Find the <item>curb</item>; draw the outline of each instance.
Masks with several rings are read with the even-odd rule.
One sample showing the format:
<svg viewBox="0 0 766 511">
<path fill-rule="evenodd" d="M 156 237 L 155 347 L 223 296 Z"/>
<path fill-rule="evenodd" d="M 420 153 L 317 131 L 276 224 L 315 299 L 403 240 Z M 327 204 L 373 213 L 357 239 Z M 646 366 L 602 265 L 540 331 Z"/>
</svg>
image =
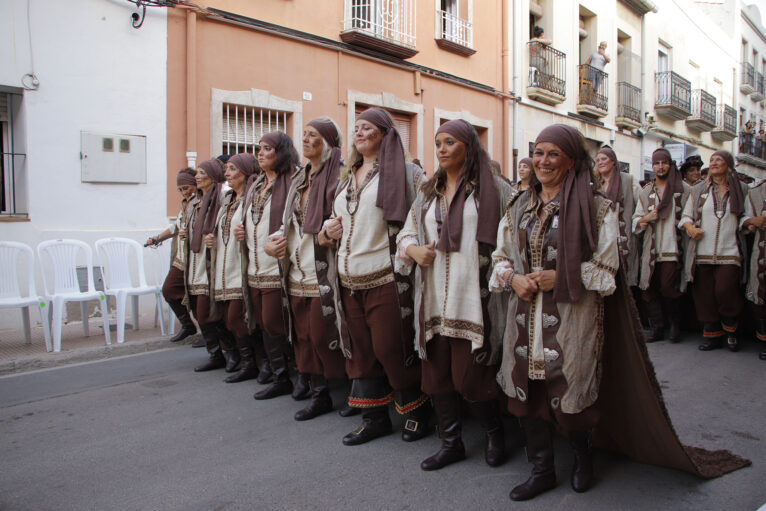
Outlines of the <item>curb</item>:
<svg viewBox="0 0 766 511">
<path fill-rule="evenodd" d="M 43 353 L 0 362 L 0 376 L 19 374 L 30 371 L 60 367 L 72 364 L 109 359 L 129 355 L 165 349 L 187 347 L 199 336 L 193 335 L 179 342 L 171 343 L 168 337 L 155 337 L 119 344 L 115 343 L 110 346 L 96 346 L 58 353 Z"/>
</svg>

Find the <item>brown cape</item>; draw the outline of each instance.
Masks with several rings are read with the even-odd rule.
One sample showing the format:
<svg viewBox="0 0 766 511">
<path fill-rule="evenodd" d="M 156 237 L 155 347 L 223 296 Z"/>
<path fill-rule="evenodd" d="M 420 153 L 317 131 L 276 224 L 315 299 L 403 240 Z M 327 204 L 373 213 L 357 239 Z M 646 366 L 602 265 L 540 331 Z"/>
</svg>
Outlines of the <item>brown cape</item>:
<svg viewBox="0 0 766 511">
<path fill-rule="evenodd" d="M 616 276 L 617 290 L 613 295 L 605 297 L 603 365 L 604 371 L 597 405 L 602 415 L 594 433 L 594 443 L 600 447 L 622 453 L 638 461 L 677 469 L 692 473 L 704 478 L 713 478 L 750 465 L 751 461 L 724 450 L 710 451 L 702 448 L 683 445 L 678 437 L 667 411 L 660 387 L 644 341 L 636 307 L 625 279 L 624 272 L 621 268 Z"/>
</svg>

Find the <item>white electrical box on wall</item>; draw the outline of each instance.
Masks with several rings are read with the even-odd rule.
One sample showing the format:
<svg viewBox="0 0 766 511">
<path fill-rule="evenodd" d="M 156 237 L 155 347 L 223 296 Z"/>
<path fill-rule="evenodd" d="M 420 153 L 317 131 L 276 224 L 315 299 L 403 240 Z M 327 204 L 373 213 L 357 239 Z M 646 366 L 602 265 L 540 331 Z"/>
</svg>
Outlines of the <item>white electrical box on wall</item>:
<svg viewBox="0 0 766 511">
<path fill-rule="evenodd" d="M 146 136 L 88 132 L 82 131 L 81 136 L 81 181 L 96 183 L 146 183 Z"/>
</svg>

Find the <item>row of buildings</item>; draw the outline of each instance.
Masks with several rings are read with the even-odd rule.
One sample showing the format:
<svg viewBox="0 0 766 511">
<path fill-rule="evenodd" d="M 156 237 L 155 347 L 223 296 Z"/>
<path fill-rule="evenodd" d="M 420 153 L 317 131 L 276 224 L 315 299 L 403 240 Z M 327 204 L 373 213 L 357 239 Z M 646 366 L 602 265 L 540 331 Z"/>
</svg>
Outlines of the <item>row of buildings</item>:
<svg viewBox="0 0 766 511">
<path fill-rule="evenodd" d="M 490 154 L 513 179 L 517 160 L 530 154 L 532 143 L 543 126 L 561 122 L 580 128 L 594 152 L 605 143 L 615 148 L 624 170 L 641 179 L 651 173 L 650 155 L 657 146 L 667 146 L 678 160 L 698 153 L 706 161 L 714 150 L 725 149 L 737 155 L 740 170 L 756 178 L 766 177 L 766 154 L 758 133 L 765 120 L 766 33 L 757 8 L 736 0 L 705 1 L 681 0 L 316 0 L 72 0 L 65 2 L 6 0 L 0 6 L 0 145 L 2 149 L 2 192 L 0 196 L 0 238 L 35 244 L 44 239 L 74 237 L 88 241 L 115 234 L 141 240 L 163 228 L 179 207 L 174 178 L 178 169 L 217 155 L 250 150 L 261 134 L 278 128 L 291 135 L 299 147 L 304 122 L 328 114 L 351 134 L 357 112 L 373 105 L 391 110 L 410 154 L 431 170 L 434 164 L 433 135 L 441 122 L 463 117 L 475 126 Z M 587 64 L 602 40 L 611 59 L 603 71 Z M 544 28 L 546 42 L 532 41 L 534 26 Z"/>
</svg>

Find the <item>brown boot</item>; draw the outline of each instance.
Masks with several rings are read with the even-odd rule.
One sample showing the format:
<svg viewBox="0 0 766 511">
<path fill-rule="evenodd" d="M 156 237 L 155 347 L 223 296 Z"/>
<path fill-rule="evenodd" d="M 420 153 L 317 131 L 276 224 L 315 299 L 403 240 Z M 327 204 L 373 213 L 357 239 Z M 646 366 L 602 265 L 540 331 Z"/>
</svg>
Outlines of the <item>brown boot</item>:
<svg viewBox="0 0 766 511">
<path fill-rule="evenodd" d="M 298 372 L 296 382 L 293 389 L 292 396 L 293 400 L 299 401 L 307 399 L 311 396 L 310 379 L 310 375 L 303 373 Z"/>
<path fill-rule="evenodd" d="M 489 466 L 496 467 L 502 465 L 506 458 L 505 445 L 504 428 L 497 402 L 493 400 L 492 401 L 478 402 L 471 403 L 472 408 L 476 416 L 484 430 L 486 438 L 485 451 L 485 458 L 486 462 Z"/>
<path fill-rule="evenodd" d="M 258 371 L 257 382 L 262 385 L 273 381 L 273 373 L 270 365 L 270 361 L 265 348 L 265 339 L 266 333 L 259 329 L 251 336 L 251 343 Z"/>
<path fill-rule="evenodd" d="M 258 375 L 258 369 L 256 365 L 251 343 L 250 336 L 239 338 L 236 339 L 237 348 L 241 359 L 239 370 L 224 380 L 227 383 L 236 383 L 256 378 Z"/>
<path fill-rule="evenodd" d="M 287 342 L 284 336 L 271 336 L 263 332 L 263 339 L 264 347 L 268 357 L 270 366 L 273 371 L 273 383 L 264 389 L 254 394 L 254 399 L 259 400 L 271 399 L 280 396 L 290 394 L 293 390 L 293 386 L 289 376 L 287 361 L 284 351 L 284 344 Z"/>
<path fill-rule="evenodd" d="M 532 473 L 527 481 L 515 487 L 510 493 L 511 500 L 522 501 L 531 499 L 542 493 L 556 487 L 556 480 L 554 462 L 554 455 L 550 425 L 542 419 L 536 419 L 522 418 L 527 444 L 527 458 L 533 465 Z"/>
<path fill-rule="evenodd" d="M 421 469 L 426 471 L 437 470 L 451 464 L 465 459 L 465 449 L 461 438 L 462 428 L 460 416 L 459 397 L 458 393 L 453 393 L 432 395 L 431 397 L 436 413 L 441 441 L 441 447 L 438 452 L 421 462 Z"/>
<path fill-rule="evenodd" d="M 571 444 L 574 450 L 574 462 L 571 479 L 572 488 L 579 493 L 585 492 L 592 486 L 594 479 L 591 438 L 590 432 L 586 431 L 572 431 L 569 435 Z"/>
</svg>

